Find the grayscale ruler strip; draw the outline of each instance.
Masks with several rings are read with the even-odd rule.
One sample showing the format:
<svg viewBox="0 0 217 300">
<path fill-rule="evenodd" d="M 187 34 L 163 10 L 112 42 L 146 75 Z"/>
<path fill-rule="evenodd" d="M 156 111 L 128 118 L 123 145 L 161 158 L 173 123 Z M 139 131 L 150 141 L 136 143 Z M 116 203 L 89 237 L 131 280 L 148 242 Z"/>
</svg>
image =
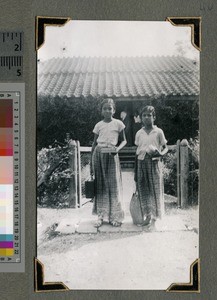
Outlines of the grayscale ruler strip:
<svg viewBox="0 0 217 300">
<path fill-rule="evenodd" d="M 0 124 L 0 130 L 3 138 L 1 139 L 8 141 L 5 143 L 1 143 L 0 155 L 0 159 L 2 163 L 2 167 L 0 171 L 0 210 L 2 218 L 2 221 L 0 225 L 0 272 L 25 272 L 25 222 L 24 218 L 25 214 L 25 145 L 24 137 L 25 121 L 25 83 L 0 83 L 0 113 L 1 117 Z M 1 174 L 5 169 L 8 176 Z"/>
</svg>

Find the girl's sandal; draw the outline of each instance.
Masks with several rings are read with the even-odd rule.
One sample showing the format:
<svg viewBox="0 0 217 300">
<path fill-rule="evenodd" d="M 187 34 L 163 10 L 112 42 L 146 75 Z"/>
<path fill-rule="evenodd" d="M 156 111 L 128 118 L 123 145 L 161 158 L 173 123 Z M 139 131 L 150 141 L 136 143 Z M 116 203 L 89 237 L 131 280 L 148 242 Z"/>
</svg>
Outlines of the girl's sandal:
<svg viewBox="0 0 217 300">
<path fill-rule="evenodd" d="M 114 221 L 110 223 L 112 224 L 111 225 L 115 227 L 120 227 L 122 223 L 120 222 Z"/>
<path fill-rule="evenodd" d="M 137 224 L 138 228 L 139 227 L 150 225 L 151 221 L 151 219 L 150 218 L 146 218 L 141 224 Z"/>
<path fill-rule="evenodd" d="M 94 227 L 99 228 L 101 225 L 102 227 L 103 221 L 102 219 L 101 219 L 99 219 L 95 222 Z"/>
<path fill-rule="evenodd" d="M 150 223 L 148 224 L 149 226 L 148 225 L 149 229 L 155 229 L 155 222 L 156 220 L 155 219 L 151 219 Z"/>
</svg>

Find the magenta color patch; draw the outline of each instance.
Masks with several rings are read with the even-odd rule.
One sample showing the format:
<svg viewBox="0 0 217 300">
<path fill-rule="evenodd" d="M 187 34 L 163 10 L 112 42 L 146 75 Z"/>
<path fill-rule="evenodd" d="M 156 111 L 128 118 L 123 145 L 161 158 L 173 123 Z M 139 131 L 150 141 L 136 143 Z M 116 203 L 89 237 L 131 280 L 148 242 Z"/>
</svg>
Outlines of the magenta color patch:
<svg viewBox="0 0 217 300">
<path fill-rule="evenodd" d="M 3 241 L 4 242 L 0 242 L 0 249 L 7 248 L 13 248 L 13 242 Z"/>
</svg>

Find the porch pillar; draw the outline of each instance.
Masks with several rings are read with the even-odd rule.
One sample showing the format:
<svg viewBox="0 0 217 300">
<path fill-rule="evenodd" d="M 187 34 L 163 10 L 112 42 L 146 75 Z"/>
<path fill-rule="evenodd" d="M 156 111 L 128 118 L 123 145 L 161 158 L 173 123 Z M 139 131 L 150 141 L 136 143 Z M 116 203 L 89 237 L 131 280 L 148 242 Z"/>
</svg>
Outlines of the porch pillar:
<svg viewBox="0 0 217 300">
<path fill-rule="evenodd" d="M 73 208 L 77 208 L 78 197 L 77 170 L 77 145 L 76 141 L 72 140 L 70 140 L 68 141 L 69 149 L 69 166 L 71 173 L 71 175 L 69 187 L 69 196 L 68 200 L 69 204 L 69 207 Z"/>
</svg>

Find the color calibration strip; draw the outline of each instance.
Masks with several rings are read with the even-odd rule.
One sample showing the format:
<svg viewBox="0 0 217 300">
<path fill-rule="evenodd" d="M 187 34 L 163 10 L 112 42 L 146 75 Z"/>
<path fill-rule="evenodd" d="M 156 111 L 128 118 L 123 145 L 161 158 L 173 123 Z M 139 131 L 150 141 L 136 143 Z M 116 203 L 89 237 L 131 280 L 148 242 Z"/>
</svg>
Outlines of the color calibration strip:
<svg viewBox="0 0 217 300">
<path fill-rule="evenodd" d="M 1 261 L 5 261 L 3 257 L 10 257 L 14 256 L 14 242 L 13 219 L 13 99 L 4 99 L 6 95 L 0 94 L 0 104 L 0 253 Z M 7 95 L 11 97 L 13 95 L 9 94 Z M 2 100 L 1 98 L 4 97 Z"/>
<path fill-rule="evenodd" d="M 22 216 L 21 212 L 22 206 L 21 171 L 21 120 L 20 115 L 21 95 L 21 91 L 1 91 L 0 92 L 0 271 L 8 271 L 1 267 L 7 264 L 17 264 L 21 263 L 21 258 L 22 244 L 21 239 L 22 233 L 21 226 Z M 9 267 L 9 271 L 21 271 L 22 267 L 20 270 L 14 270 Z"/>
</svg>

